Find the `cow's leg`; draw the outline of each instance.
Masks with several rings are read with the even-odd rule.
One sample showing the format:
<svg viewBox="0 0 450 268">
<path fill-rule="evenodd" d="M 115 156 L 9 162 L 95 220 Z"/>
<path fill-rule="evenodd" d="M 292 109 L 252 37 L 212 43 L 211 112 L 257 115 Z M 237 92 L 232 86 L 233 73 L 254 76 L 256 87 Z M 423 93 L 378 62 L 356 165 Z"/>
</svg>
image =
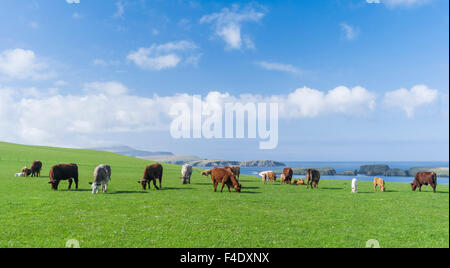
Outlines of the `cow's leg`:
<svg viewBox="0 0 450 268">
<path fill-rule="evenodd" d="M 159 180 L 159 187 L 162 188 L 162 183 L 161 185 L 162 181 L 162 177 L 160 177 Z"/>
<path fill-rule="evenodd" d="M 219 192 L 223 192 L 223 187 L 224 189 L 225 184 L 226 183 L 222 182 L 221 191 Z"/>
<path fill-rule="evenodd" d="M 229 183 L 228 185 L 227 183 L 228 191 L 229 192 L 231 192 L 230 187 Z"/>
<path fill-rule="evenodd" d="M 102 192 L 105 193 L 106 193 L 107 189 L 107 182 L 103 183 L 102 184 Z"/>
<path fill-rule="evenodd" d="M 218 183 L 214 181 L 213 184 L 214 192 L 217 192 L 217 189 Z"/>
<path fill-rule="evenodd" d="M 436 193 L 436 185 L 434 184 L 430 184 L 430 185 L 432 188 L 434 193 Z"/>
<path fill-rule="evenodd" d="M 153 182 L 154 187 L 158 190 L 161 189 L 157 187 L 156 183 L 156 179 L 154 179 Z M 160 186 L 161 188 L 161 183 Z"/>
<path fill-rule="evenodd" d="M 420 184 L 419 187 L 419 192 L 421 192 L 422 184 Z"/>
<path fill-rule="evenodd" d="M 69 179 L 68 182 L 69 182 L 68 189 L 69 190 L 71 190 L 72 180 L 73 179 Z"/>
</svg>

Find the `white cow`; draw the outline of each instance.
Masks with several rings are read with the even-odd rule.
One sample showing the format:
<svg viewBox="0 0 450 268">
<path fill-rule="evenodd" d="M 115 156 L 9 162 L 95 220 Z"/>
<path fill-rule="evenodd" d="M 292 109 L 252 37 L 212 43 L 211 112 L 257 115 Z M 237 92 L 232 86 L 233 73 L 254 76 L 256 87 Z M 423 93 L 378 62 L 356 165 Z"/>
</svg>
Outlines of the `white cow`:
<svg viewBox="0 0 450 268">
<path fill-rule="evenodd" d="M 355 178 L 353 178 L 352 183 L 352 193 L 357 193 L 357 179 Z"/>
<path fill-rule="evenodd" d="M 183 184 L 190 184 L 190 181 L 192 173 L 192 166 L 188 164 L 186 164 L 182 166 L 181 173 L 181 179 Z"/>
<path fill-rule="evenodd" d="M 94 171 L 94 180 L 91 184 L 92 186 L 92 194 L 97 194 L 99 190 L 99 186 L 101 185 L 103 194 L 104 193 L 106 193 L 108 184 L 111 179 L 111 167 L 107 165 L 102 164 L 102 165 L 97 166 L 95 170 Z"/>
</svg>

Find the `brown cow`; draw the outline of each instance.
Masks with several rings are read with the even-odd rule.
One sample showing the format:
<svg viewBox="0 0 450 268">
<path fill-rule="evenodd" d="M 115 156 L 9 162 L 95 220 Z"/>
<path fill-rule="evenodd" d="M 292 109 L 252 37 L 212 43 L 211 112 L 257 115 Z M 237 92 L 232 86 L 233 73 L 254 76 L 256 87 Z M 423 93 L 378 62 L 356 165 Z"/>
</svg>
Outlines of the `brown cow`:
<svg viewBox="0 0 450 268">
<path fill-rule="evenodd" d="M 285 174 L 281 174 L 280 177 L 280 183 L 283 184 L 286 182 L 286 184 L 288 184 L 286 181 L 286 177 Z"/>
<path fill-rule="evenodd" d="M 320 173 L 318 170 L 314 169 L 308 169 L 306 173 L 306 180 L 307 188 L 308 190 L 311 185 L 311 188 L 318 188 L 318 186 L 320 179 Z"/>
<path fill-rule="evenodd" d="M 433 192 L 436 193 L 437 181 L 437 174 L 434 172 L 427 172 L 423 171 L 417 173 L 414 180 L 411 184 L 412 188 L 412 191 L 415 191 L 417 187 L 419 188 L 419 192 L 421 192 L 421 189 L 422 185 L 428 185 L 432 187 L 433 188 Z"/>
<path fill-rule="evenodd" d="M 260 172 L 259 175 L 260 176 L 262 177 L 262 181 L 264 182 L 265 185 L 269 179 L 271 182 L 275 182 L 277 177 L 276 178 L 276 173 L 272 171 L 263 171 L 265 172 Z"/>
<path fill-rule="evenodd" d="M 240 173 L 240 166 L 234 165 L 232 166 L 227 167 L 225 168 L 230 168 L 233 173 L 238 181 L 239 181 Z"/>
<path fill-rule="evenodd" d="M 23 166 L 22 173 L 24 177 L 26 177 L 30 176 L 32 174 L 32 170 L 28 168 L 25 166 L 24 168 Z"/>
<path fill-rule="evenodd" d="M 150 165 L 146 167 L 142 180 L 137 181 L 142 185 L 143 191 L 147 189 L 147 183 L 150 190 L 150 182 L 153 181 L 153 184 L 156 189 L 162 188 L 161 185 L 162 178 L 163 172 L 163 168 L 161 164 L 157 163 L 156 164 Z M 159 188 L 157 187 L 156 183 L 156 179 L 160 180 L 159 181 Z"/>
<path fill-rule="evenodd" d="M 231 192 L 230 189 L 232 187 L 236 190 L 237 194 L 241 192 L 241 184 L 239 184 L 235 176 L 232 171 L 228 168 L 219 168 L 216 167 L 212 170 L 211 174 L 211 178 L 213 183 L 214 191 L 215 193 L 217 190 L 217 185 L 222 182 L 221 191 L 222 192 L 225 185 L 226 184 L 228 188 L 228 191 Z"/>
<path fill-rule="evenodd" d="M 210 170 L 205 170 L 201 172 L 201 175 L 208 177 L 206 178 L 209 179 L 209 175 L 211 175 L 212 169 Z"/>
<path fill-rule="evenodd" d="M 382 178 L 376 177 L 375 177 L 373 181 L 374 187 L 374 191 L 377 191 L 377 186 L 379 187 L 381 192 L 384 192 L 386 190 L 385 186 L 385 182 Z"/>
<path fill-rule="evenodd" d="M 75 181 L 76 189 L 78 189 L 78 166 L 75 164 L 61 164 L 59 165 L 54 166 L 50 169 L 49 176 L 50 180 L 49 184 L 51 184 L 53 190 L 57 190 L 58 188 L 59 182 L 62 180 L 68 180 L 69 184 L 68 189 L 71 190 L 72 180 L 72 179 Z"/>
<path fill-rule="evenodd" d="M 31 174 L 32 172 L 31 177 L 37 176 L 35 177 L 40 177 L 40 173 L 42 168 L 42 162 L 37 160 L 32 163 L 31 172 Z"/>
<path fill-rule="evenodd" d="M 292 168 L 285 168 L 283 169 L 283 173 L 285 176 L 285 182 L 288 184 L 290 184 L 293 176 L 293 172 Z"/>
</svg>

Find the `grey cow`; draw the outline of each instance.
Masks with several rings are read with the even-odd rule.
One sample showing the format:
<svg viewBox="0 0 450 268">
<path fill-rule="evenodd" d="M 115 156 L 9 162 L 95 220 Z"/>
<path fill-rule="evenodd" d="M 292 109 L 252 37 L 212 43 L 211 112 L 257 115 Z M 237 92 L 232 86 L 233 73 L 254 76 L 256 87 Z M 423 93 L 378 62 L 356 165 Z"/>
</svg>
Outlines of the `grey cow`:
<svg viewBox="0 0 450 268">
<path fill-rule="evenodd" d="M 188 164 L 186 164 L 182 166 L 181 173 L 181 179 L 183 184 L 190 184 L 190 180 L 192 173 L 192 166 Z"/>
<path fill-rule="evenodd" d="M 99 186 L 101 186 L 103 194 L 104 193 L 106 193 L 108 184 L 111 179 L 111 167 L 108 165 L 103 164 L 98 166 L 97 166 L 94 171 L 94 181 L 91 183 L 92 187 L 92 194 L 97 194 L 99 190 Z"/>
</svg>

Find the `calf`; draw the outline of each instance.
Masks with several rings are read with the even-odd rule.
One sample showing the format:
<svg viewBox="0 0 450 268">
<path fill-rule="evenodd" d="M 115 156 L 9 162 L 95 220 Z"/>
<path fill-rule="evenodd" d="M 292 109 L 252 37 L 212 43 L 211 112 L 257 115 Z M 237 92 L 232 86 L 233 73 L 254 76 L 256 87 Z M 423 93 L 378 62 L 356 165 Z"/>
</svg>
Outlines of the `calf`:
<svg viewBox="0 0 450 268">
<path fill-rule="evenodd" d="M 354 178 L 352 180 L 352 193 L 357 193 L 357 180 L 358 179 Z"/>
<path fill-rule="evenodd" d="M 101 164 L 103 165 L 100 165 L 95 168 L 93 176 L 94 178 L 93 182 L 88 183 L 92 185 L 92 194 L 97 194 L 99 190 L 99 186 L 101 186 L 103 194 L 107 192 L 107 186 L 109 182 L 111 179 L 111 167 L 108 165 Z"/>
<path fill-rule="evenodd" d="M 49 184 L 51 184 L 53 190 L 57 190 L 59 184 L 61 180 L 68 180 L 69 184 L 68 189 L 71 190 L 72 180 L 72 179 L 75 181 L 76 189 L 78 189 L 78 166 L 75 164 L 62 164 L 54 166 L 50 169 L 49 176 L 50 180 Z"/>
<path fill-rule="evenodd" d="M 311 185 L 311 188 L 318 188 L 318 186 L 320 179 L 320 173 L 318 170 L 314 169 L 308 169 L 306 173 L 306 180 L 307 188 L 308 190 Z"/>
<path fill-rule="evenodd" d="M 214 191 L 215 193 L 217 190 L 217 185 L 222 182 L 221 191 L 222 192 L 225 185 L 227 185 L 229 193 L 230 191 L 231 193 L 230 188 L 232 187 L 236 190 L 237 194 L 241 192 L 241 184 L 239 184 L 233 172 L 228 168 L 219 168 L 215 167 L 212 171 L 211 174 L 211 178 L 213 183 Z"/>
<path fill-rule="evenodd" d="M 33 162 L 31 168 L 31 177 L 40 177 L 40 173 L 42 168 L 42 162 L 37 160 Z"/>
<path fill-rule="evenodd" d="M 286 183 L 290 184 L 291 180 L 293 176 L 293 172 L 292 168 L 284 168 L 283 171 L 284 176 L 285 174 L 285 179 Z"/>
<path fill-rule="evenodd" d="M 146 167 L 144 174 L 142 179 L 137 182 L 142 185 L 142 189 L 146 191 L 147 183 L 150 190 L 150 182 L 153 181 L 154 188 L 155 187 L 158 191 L 161 187 L 162 188 L 161 184 L 163 173 L 163 168 L 161 164 L 157 163 L 156 164 L 150 165 Z M 159 181 L 159 189 L 156 184 L 156 179 L 160 180 Z"/>
<path fill-rule="evenodd" d="M 182 166 L 181 173 L 181 179 L 183 184 L 190 184 L 190 181 L 192 173 L 192 166 L 188 164 L 186 164 Z"/>
<path fill-rule="evenodd" d="M 412 191 L 415 191 L 417 187 L 418 189 L 419 187 L 419 192 L 421 192 L 422 185 L 428 185 L 432 187 L 434 193 L 436 193 L 437 181 L 437 174 L 434 172 L 427 172 L 423 171 L 417 173 L 414 180 L 411 184 L 412 188 Z"/>
<path fill-rule="evenodd" d="M 385 182 L 382 178 L 376 177 L 375 177 L 373 182 L 374 186 L 374 191 L 377 191 L 377 187 L 379 187 L 381 192 L 384 192 L 386 188 L 385 187 Z"/>
<path fill-rule="evenodd" d="M 27 177 L 31 175 L 32 174 L 32 170 L 28 168 L 26 166 L 22 169 L 22 173 L 24 177 Z"/>
</svg>

